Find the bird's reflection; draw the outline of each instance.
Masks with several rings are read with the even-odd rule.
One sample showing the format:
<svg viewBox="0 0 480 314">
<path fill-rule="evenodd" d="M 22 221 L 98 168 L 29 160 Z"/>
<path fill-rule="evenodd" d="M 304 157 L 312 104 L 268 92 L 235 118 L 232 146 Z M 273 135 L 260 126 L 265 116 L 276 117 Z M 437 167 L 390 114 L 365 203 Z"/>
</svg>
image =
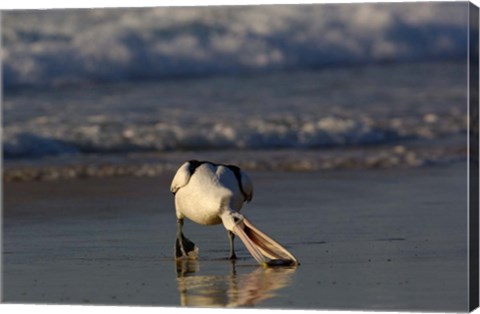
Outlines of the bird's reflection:
<svg viewBox="0 0 480 314">
<path fill-rule="evenodd" d="M 185 306 L 212 307 L 246 307 L 255 305 L 267 299 L 274 297 L 277 290 L 289 285 L 292 276 L 296 267 L 266 268 L 257 267 L 249 273 L 237 275 L 236 266 L 235 262 L 231 262 L 229 273 L 224 275 L 198 275 L 200 268 L 200 262 L 197 260 L 183 260 L 177 262 L 177 277 L 178 289 L 180 296 L 180 305 Z"/>
</svg>

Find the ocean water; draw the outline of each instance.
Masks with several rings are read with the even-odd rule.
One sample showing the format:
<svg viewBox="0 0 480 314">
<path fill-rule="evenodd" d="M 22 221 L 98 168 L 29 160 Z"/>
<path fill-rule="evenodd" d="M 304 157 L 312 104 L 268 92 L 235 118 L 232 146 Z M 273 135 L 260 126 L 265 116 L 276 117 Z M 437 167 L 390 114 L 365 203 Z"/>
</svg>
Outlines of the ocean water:
<svg viewBox="0 0 480 314">
<path fill-rule="evenodd" d="M 467 51 L 468 2 L 426 3 L 331 4 L 301 5 L 228 6 L 161 8 L 69 10 L 4 11 L 2 15 L 2 50 L 4 85 L 8 88 L 23 86 L 45 86 L 91 82 L 120 82 L 162 78 L 262 72 L 276 70 L 286 70 L 403 61 L 465 59 Z"/>
<path fill-rule="evenodd" d="M 4 154 L 6 168 L 27 164 L 47 165 L 89 163 L 93 160 L 102 163 L 129 164 L 146 160 L 176 167 L 179 161 L 198 156 L 247 163 L 252 167 L 293 167 L 310 162 L 312 167 L 321 167 L 320 158 L 332 155 L 330 162 L 343 154 L 365 161 L 372 155 L 367 152 L 388 152 L 396 156 L 408 155 L 408 149 L 417 153 L 418 161 L 413 157 L 412 165 L 425 162 L 440 154 L 445 160 L 456 159 L 464 154 L 467 125 L 466 96 L 466 64 L 458 62 L 445 62 L 355 67 L 310 71 L 282 72 L 251 76 L 230 76 L 195 79 L 179 79 L 148 82 L 122 83 L 74 87 L 35 89 L 7 92 L 4 101 Z M 425 160 L 419 157 L 423 151 Z"/>
<path fill-rule="evenodd" d="M 4 96 L 3 101 L 3 143 L 5 178 L 22 180 L 101 175 L 152 175 L 175 169 L 184 159 L 207 159 L 236 163 L 253 170 L 308 170 L 354 168 L 412 167 L 465 160 L 467 121 L 467 32 L 465 20 L 469 8 L 463 3 L 421 3 L 415 4 L 307 5 L 240 7 L 117 9 L 28 11 L 10 11 L 2 14 Z"/>
</svg>

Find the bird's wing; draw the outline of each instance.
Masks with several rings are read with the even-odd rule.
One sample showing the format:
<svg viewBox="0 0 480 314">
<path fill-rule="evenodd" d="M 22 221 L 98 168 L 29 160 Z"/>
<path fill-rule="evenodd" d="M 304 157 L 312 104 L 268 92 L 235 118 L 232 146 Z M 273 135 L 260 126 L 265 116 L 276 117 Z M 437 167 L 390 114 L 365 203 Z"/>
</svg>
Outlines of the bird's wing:
<svg viewBox="0 0 480 314">
<path fill-rule="evenodd" d="M 240 170 L 241 178 L 240 183 L 243 191 L 245 194 L 245 201 L 249 202 L 252 200 L 253 196 L 253 185 L 249 177 L 245 172 L 241 171 Z"/>
<path fill-rule="evenodd" d="M 173 194 L 174 194 L 181 188 L 187 185 L 190 179 L 191 175 L 190 166 L 190 162 L 185 162 L 177 171 L 172 181 L 170 189 Z"/>
</svg>

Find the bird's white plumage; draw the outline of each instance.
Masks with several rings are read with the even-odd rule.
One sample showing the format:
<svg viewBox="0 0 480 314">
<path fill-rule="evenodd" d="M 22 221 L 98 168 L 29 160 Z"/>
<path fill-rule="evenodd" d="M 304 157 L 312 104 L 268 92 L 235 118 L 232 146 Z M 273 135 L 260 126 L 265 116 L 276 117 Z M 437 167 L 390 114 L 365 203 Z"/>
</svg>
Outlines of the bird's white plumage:
<svg viewBox="0 0 480 314">
<path fill-rule="evenodd" d="M 222 165 L 216 165 L 208 162 L 202 163 L 191 174 L 191 166 L 190 162 L 186 162 L 179 169 L 175 175 L 171 186 L 171 190 L 175 195 L 175 203 L 177 218 L 181 219 L 185 217 L 197 223 L 207 225 L 218 224 L 223 222 L 227 230 L 229 225 L 223 218 L 232 212 L 239 212 L 244 202 L 252 200 L 253 192 L 253 186 L 247 174 L 240 170 L 240 183 L 234 173 L 229 167 Z"/>
<path fill-rule="evenodd" d="M 183 219 L 187 218 L 199 224 L 208 225 L 223 223 L 224 227 L 229 231 L 230 247 L 230 260 L 235 258 L 233 239 L 234 235 L 238 236 L 258 263 L 265 266 L 272 265 L 298 265 L 298 262 L 294 256 L 278 243 L 255 227 L 239 212 L 244 202 L 251 200 L 253 195 L 253 186 L 247 174 L 235 166 L 217 164 L 192 160 L 182 165 L 175 175 L 171 185 L 171 190 L 175 195 L 175 203 L 177 219 L 177 238 L 175 248 L 175 257 L 194 259 L 198 258 L 199 249 L 194 243 L 184 236 L 182 231 Z"/>
</svg>

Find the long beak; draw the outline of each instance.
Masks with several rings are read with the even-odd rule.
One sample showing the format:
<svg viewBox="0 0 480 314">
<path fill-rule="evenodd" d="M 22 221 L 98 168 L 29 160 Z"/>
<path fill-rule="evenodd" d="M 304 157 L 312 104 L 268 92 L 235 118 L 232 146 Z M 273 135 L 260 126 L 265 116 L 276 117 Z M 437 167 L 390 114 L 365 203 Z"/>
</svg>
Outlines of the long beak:
<svg viewBox="0 0 480 314">
<path fill-rule="evenodd" d="M 244 216 L 243 219 L 239 221 L 233 226 L 232 230 L 243 242 L 248 250 L 258 263 L 264 266 L 284 266 L 299 265 L 298 260 L 290 252 L 277 242 L 258 229 Z"/>
</svg>

